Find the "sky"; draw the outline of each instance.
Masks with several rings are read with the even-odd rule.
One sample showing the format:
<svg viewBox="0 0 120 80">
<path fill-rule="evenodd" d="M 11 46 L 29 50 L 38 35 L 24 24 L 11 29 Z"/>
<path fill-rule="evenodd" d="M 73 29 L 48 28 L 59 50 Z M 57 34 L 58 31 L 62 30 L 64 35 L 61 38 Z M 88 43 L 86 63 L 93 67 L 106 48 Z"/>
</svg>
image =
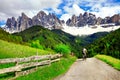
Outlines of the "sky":
<svg viewBox="0 0 120 80">
<path fill-rule="evenodd" d="M 83 14 L 85 12 L 90 12 L 94 14 L 98 17 L 102 17 L 103 18 L 107 16 L 112 16 L 112 15 L 120 13 L 120 0 L 0 0 L 0 26 L 4 25 L 8 17 L 9 18 L 13 16 L 16 18 L 20 16 L 22 12 L 23 12 L 28 15 L 28 17 L 32 18 L 35 15 L 40 11 L 42 10 L 46 12 L 46 14 L 50 13 L 54 13 L 56 16 L 62 20 L 66 20 L 65 21 L 70 18 L 74 13 L 77 17 L 81 12 Z"/>
</svg>

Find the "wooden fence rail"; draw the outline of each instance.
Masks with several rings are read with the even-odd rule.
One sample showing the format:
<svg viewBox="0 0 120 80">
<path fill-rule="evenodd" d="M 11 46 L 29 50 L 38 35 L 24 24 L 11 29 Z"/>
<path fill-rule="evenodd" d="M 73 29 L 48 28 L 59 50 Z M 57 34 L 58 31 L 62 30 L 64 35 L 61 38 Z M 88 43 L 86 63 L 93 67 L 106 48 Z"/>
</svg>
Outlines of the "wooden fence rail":
<svg viewBox="0 0 120 80">
<path fill-rule="evenodd" d="M 23 74 L 27 71 L 21 71 L 24 69 L 34 67 L 34 68 L 38 66 L 42 66 L 51 64 L 52 63 L 60 60 L 60 56 L 61 57 L 63 56 L 60 54 L 54 54 L 56 55 L 51 55 L 37 56 L 33 56 L 26 58 L 12 58 L 4 59 L 0 59 L 0 64 L 11 63 L 16 63 L 16 66 L 11 67 L 7 68 L 0 69 L 0 74 L 2 74 L 12 72 L 16 72 L 18 74 Z M 22 62 L 23 62 L 22 64 L 18 64 Z M 28 70 L 27 70 L 28 72 L 30 71 Z M 17 74 L 16 76 L 18 76 Z"/>
<path fill-rule="evenodd" d="M 17 63 L 21 62 L 25 62 L 34 61 L 46 59 L 52 58 L 51 59 L 62 57 L 61 56 L 60 54 L 55 54 L 57 55 L 49 55 L 37 56 L 33 56 L 25 58 L 12 58 L 4 59 L 0 59 L 0 64 L 8 63 L 12 63 L 19 62 Z"/>
</svg>

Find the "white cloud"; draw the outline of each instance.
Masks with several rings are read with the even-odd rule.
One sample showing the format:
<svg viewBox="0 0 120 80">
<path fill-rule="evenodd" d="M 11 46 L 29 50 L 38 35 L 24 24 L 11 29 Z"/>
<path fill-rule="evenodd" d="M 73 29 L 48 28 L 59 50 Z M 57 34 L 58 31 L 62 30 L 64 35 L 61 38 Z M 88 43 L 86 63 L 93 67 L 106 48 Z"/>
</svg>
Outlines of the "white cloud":
<svg viewBox="0 0 120 80">
<path fill-rule="evenodd" d="M 86 8 L 89 7 L 89 10 L 86 11 L 96 14 L 94 15 L 97 15 L 97 17 L 102 17 L 103 18 L 107 16 L 114 16 L 112 15 L 120 13 L 120 2 L 118 1 L 119 2 L 115 2 L 115 0 L 74 0 L 74 4 L 76 4 L 80 6 L 86 7 Z M 83 9 L 85 10 L 85 8 Z"/>
<path fill-rule="evenodd" d="M 78 16 L 80 13 L 84 13 L 85 11 L 76 4 L 73 4 L 72 7 L 66 6 L 64 7 L 64 11 L 68 13 L 69 14 L 74 14 Z"/>
<path fill-rule="evenodd" d="M 0 3 L 0 20 L 6 20 L 7 18 L 12 16 L 17 17 L 22 13 L 20 12 L 25 12 L 27 15 L 31 17 L 35 14 L 38 14 L 34 12 L 39 12 L 40 10 L 44 10 L 46 8 L 51 8 L 55 10 L 55 11 L 59 13 L 60 11 L 57 9 L 58 5 L 63 1 L 59 0 L 16 0 L 18 1 L 14 0 L 1 0 Z M 47 10 L 46 12 L 48 13 Z"/>
<path fill-rule="evenodd" d="M 72 15 L 70 14 L 63 14 L 60 19 L 60 20 L 64 20 L 65 22 L 70 18 L 71 18 Z"/>
<path fill-rule="evenodd" d="M 94 14 L 98 17 L 106 18 L 104 17 L 108 16 L 114 16 L 112 15 L 120 13 L 120 2 L 115 3 L 114 0 L 99 0 L 95 1 L 91 0 L 85 0 L 86 4 L 87 2 L 88 4 L 83 5 L 86 6 L 92 7 L 87 11 L 93 13 Z M 80 0 L 80 2 L 82 6 L 82 2 Z"/>
<path fill-rule="evenodd" d="M 109 7 L 99 7 L 97 12 L 95 9 L 95 8 L 91 11 L 89 12 L 96 14 L 97 17 L 99 17 L 99 16 L 103 18 L 105 18 L 107 16 L 114 16 L 112 15 L 120 13 L 120 6 L 116 6 L 112 7 L 111 6 Z"/>
<path fill-rule="evenodd" d="M 85 11 L 78 6 L 77 4 L 73 4 L 73 10 L 74 14 L 78 16 L 81 12 L 83 14 Z"/>
<path fill-rule="evenodd" d="M 66 13 L 61 16 L 61 19 L 64 19 L 66 22 L 66 19 L 69 18 L 68 15 L 70 16 L 74 14 L 78 16 L 81 12 L 83 14 L 86 10 L 84 9 L 86 8 L 83 8 L 79 7 L 82 6 L 87 8 L 88 6 L 89 8 L 90 9 L 86 11 L 92 13 L 94 14 L 98 17 L 106 18 L 104 17 L 109 16 L 113 16 L 115 14 L 120 13 L 120 7 L 119 3 L 114 3 L 113 0 L 96 0 L 98 1 L 94 0 L 70 0 L 69 2 L 68 0 L 66 4 L 70 4 L 63 7 L 65 8 L 63 8 Z M 67 18 L 64 18 L 66 16 L 67 14 Z"/>
<path fill-rule="evenodd" d="M 76 4 L 73 4 L 72 7 L 66 6 L 64 8 L 64 12 L 65 10 L 66 14 L 63 14 L 60 19 L 62 19 L 66 21 L 67 19 L 71 18 L 71 17 L 74 13 L 77 17 L 81 12 L 83 14 L 85 11 Z"/>
<path fill-rule="evenodd" d="M 60 14 L 62 14 L 62 10 L 61 9 L 53 8 L 53 13 Z"/>
</svg>

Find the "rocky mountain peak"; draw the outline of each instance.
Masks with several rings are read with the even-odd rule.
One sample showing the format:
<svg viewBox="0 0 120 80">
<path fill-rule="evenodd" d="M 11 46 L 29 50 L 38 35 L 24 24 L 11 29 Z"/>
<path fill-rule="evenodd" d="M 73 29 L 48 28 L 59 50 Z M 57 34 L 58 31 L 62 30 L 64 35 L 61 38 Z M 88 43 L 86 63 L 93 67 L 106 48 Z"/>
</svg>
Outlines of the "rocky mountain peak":
<svg viewBox="0 0 120 80">
<path fill-rule="evenodd" d="M 14 21 L 15 21 L 15 17 L 10 18 Z"/>
<path fill-rule="evenodd" d="M 83 17 L 82 13 L 80 13 L 79 16 L 79 18 Z"/>
<path fill-rule="evenodd" d="M 89 13 L 87 12 L 86 11 L 83 15 L 83 17 L 89 18 L 87 17 L 89 17 Z"/>
<path fill-rule="evenodd" d="M 33 24 L 34 25 L 40 25 L 50 29 L 61 29 L 62 25 L 62 21 L 60 19 L 59 21 L 59 17 L 58 19 L 55 14 L 51 13 L 50 13 L 47 15 L 44 11 L 40 11 L 37 15 L 32 18 Z"/>
<path fill-rule="evenodd" d="M 14 29 L 16 26 L 16 22 L 15 17 L 11 17 L 13 18 L 8 18 L 6 24 L 7 26 L 6 27 L 11 29 L 9 30 L 14 30 Z"/>
<path fill-rule="evenodd" d="M 104 18 L 98 17 L 97 19 L 96 15 L 93 14 L 88 12 L 83 13 L 85 14 L 81 14 L 80 12 L 79 16 L 77 16 L 73 15 L 70 19 L 67 20 L 66 24 L 69 26 L 81 27 L 87 25 L 91 25 L 89 26 L 93 25 L 91 26 L 103 24 L 107 24 L 111 23 L 120 24 L 120 15 L 118 14 L 111 17 L 108 16 Z"/>
<path fill-rule="evenodd" d="M 22 12 L 21 15 L 23 17 L 27 17 L 27 15 L 26 14 Z"/>
<path fill-rule="evenodd" d="M 25 13 L 21 13 L 21 15 L 22 16 L 18 17 L 24 20 L 30 19 L 29 18 Z"/>
<path fill-rule="evenodd" d="M 94 25 L 96 22 L 96 16 L 95 15 L 91 13 L 85 12 L 82 16 L 81 12 L 79 16 L 77 16 L 73 15 L 70 20 L 69 18 L 68 21 L 65 23 L 69 26 L 74 26 L 79 27 L 84 26 L 88 24 L 90 25 Z"/>
<path fill-rule="evenodd" d="M 101 16 L 100 18 L 99 16 L 96 20 L 96 24 L 99 25 L 101 24 L 102 20 Z"/>
<path fill-rule="evenodd" d="M 115 22 L 117 23 L 118 22 L 120 22 L 120 14 L 115 14 L 115 15 L 110 18 L 112 18 L 112 22 L 116 23 Z"/>
<path fill-rule="evenodd" d="M 20 15 L 16 20 L 14 17 L 10 18 L 7 19 L 6 25 L 6 29 L 10 31 L 8 32 L 14 32 L 12 31 L 18 32 L 22 31 L 32 26 L 36 25 L 40 25 L 46 28 L 53 29 L 61 29 L 62 28 L 62 24 L 65 22 L 61 20 L 58 19 L 60 18 L 57 18 L 54 14 L 50 13 L 48 16 L 44 11 L 40 11 L 37 15 L 35 15 L 32 19 L 28 17 L 25 13 L 21 13 L 21 17 Z"/>
<path fill-rule="evenodd" d="M 6 24 L 6 25 L 11 25 L 11 18 L 8 18 Z M 7 26 L 9 27 L 11 26 Z"/>
<path fill-rule="evenodd" d="M 76 20 L 74 19 L 76 19 L 78 18 L 74 15 L 73 14 L 72 19 Z"/>
<path fill-rule="evenodd" d="M 37 17 L 42 17 L 47 15 L 44 11 L 40 11 L 37 15 Z"/>
</svg>

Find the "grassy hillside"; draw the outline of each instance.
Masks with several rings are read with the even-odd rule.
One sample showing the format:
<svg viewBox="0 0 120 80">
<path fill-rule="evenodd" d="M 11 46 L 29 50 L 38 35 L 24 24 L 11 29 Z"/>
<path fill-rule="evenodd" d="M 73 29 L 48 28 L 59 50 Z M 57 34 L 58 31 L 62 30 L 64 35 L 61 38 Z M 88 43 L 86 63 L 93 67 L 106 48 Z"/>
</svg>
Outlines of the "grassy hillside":
<svg viewBox="0 0 120 80">
<path fill-rule="evenodd" d="M 41 26 L 34 26 L 30 28 L 21 32 L 16 34 L 17 35 L 21 36 L 23 39 L 23 41 L 27 42 L 31 42 L 35 40 L 39 40 L 40 44 L 46 48 L 53 48 L 56 44 L 61 43 L 65 43 L 67 42 L 56 34 L 52 33 L 50 30 L 46 29 Z"/>
<path fill-rule="evenodd" d="M 66 33 L 60 30 L 53 30 L 53 31 L 46 29 L 41 26 L 34 26 L 22 32 L 14 34 L 15 35 L 21 36 L 23 39 L 23 41 L 28 42 L 31 44 L 33 42 L 37 42 L 35 43 L 39 42 L 39 43 L 43 48 L 44 49 L 51 49 L 53 50 L 55 46 L 62 43 L 63 44 L 68 45 L 71 49 L 71 51 L 77 54 L 78 53 L 80 52 L 76 49 L 79 49 L 80 45 L 75 42 L 75 39 L 76 37 Z"/>
<path fill-rule="evenodd" d="M 99 39 L 92 44 L 88 46 L 89 52 L 90 55 L 88 56 L 93 56 L 97 54 L 97 53 L 102 54 L 109 55 L 114 57 L 120 59 L 120 29 L 117 30 L 112 32 L 106 36 L 100 39 Z"/>
<path fill-rule="evenodd" d="M 37 55 L 36 54 L 38 50 L 38 55 L 41 55 L 53 53 L 54 52 L 51 52 L 47 51 L 34 48 L 28 47 L 29 46 L 25 46 L 18 44 L 16 44 L 8 42 L 1 40 L 0 41 L 0 58 L 5 58 L 18 57 L 25 57 L 33 55 Z"/>
</svg>

